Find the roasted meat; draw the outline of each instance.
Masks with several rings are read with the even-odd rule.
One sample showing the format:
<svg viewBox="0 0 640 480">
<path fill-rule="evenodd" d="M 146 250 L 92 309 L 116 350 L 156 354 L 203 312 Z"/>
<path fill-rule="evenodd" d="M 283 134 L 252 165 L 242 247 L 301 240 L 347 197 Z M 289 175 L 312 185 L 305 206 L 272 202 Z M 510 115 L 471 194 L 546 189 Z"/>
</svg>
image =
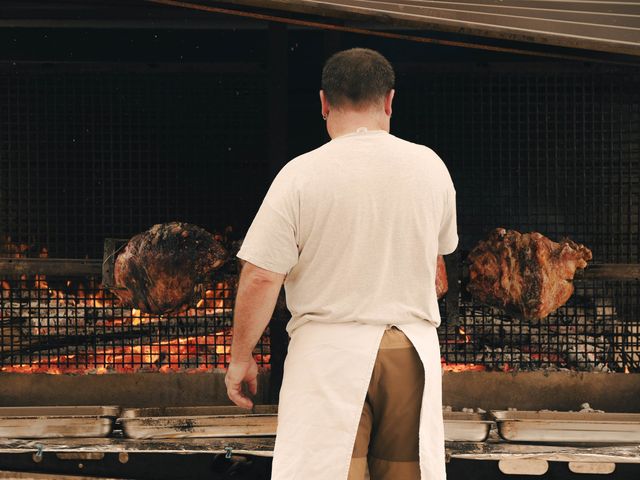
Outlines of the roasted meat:
<svg viewBox="0 0 640 480">
<path fill-rule="evenodd" d="M 222 266 L 228 254 L 214 236 L 198 226 L 179 222 L 156 224 L 148 230 L 133 237 L 117 257 L 115 263 L 114 279 L 116 287 L 115 292 L 124 305 L 139 309 L 143 312 L 154 314 L 165 314 L 179 312 L 197 300 L 199 286 L 212 271 Z"/>
<path fill-rule="evenodd" d="M 482 303 L 502 309 L 511 314 L 530 320 L 538 320 L 544 318 L 567 302 L 575 290 L 572 283 L 576 269 L 584 269 L 593 255 L 588 248 L 569 239 L 564 239 L 557 243 L 537 232 L 522 234 L 516 231 L 498 228 L 491 232 L 487 240 L 481 242 L 468 254 L 470 281 L 467 288 L 474 298 Z"/>
<path fill-rule="evenodd" d="M 438 299 L 442 298 L 448 291 L 448 284 L 447 273 L 445 264 L 443 256 L 439 255 L 437 258 L 436 277 L 436 293 Z"/>
</svg>

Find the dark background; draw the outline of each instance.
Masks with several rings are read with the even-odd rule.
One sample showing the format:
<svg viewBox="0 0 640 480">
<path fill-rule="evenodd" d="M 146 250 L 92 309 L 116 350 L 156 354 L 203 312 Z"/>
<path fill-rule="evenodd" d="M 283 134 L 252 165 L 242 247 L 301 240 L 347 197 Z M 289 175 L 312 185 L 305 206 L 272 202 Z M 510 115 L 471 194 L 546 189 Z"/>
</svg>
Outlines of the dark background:
<svg viewBox="0 0 640 480">
<path fill-rule="evenodd" d="M 0 235 L 31 245 L 30 255 L 46 245 L 53 257 L 101 257 L 104 237 L 129 237 L 155 223 L 177 219 L 218 231 L 230 224 L 241 237 L 249 224 L 275 172 L 289 159 L 328 141 L 320 114 L 318 92 L 322 63 L 333 50 L 355 46 L 374 47 L 389 57 L 397 71 L 397 92 L 391 133 L 432 147 L 448 165 L 456 184 L 462 249 L 468 249 L 497 225 L 526 231 L 538 230 L 554 239 L 567 235 L 593 248 L 595 261 L 629 263 L 640 261 L 639 223 L 640 159 L 640 74 L 638 68 L 527 57 L 353 35 L 254 24 L 208 30 L 1 28 L 0 36 L 0 158 Z"/>
</svg>

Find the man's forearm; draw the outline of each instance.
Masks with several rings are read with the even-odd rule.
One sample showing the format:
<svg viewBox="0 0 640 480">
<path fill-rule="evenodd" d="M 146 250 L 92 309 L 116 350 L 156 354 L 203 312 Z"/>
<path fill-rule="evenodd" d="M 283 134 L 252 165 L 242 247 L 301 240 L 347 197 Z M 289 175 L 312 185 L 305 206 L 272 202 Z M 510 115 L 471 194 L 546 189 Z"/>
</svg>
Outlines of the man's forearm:
<svg viewBox="0 0 640 480">
<path fill-rule="evenodd" d="M 278 296 L 284 279 L 284 275 L 265 270 L 248 262 L 243 267 L 240 278 L 234 311 L 234 319 L 233 338 L 231 352 L 232 361 L 243 361 L 250 358 L 254 348 L 268 324 L 273 313 Z"/>
</svg>

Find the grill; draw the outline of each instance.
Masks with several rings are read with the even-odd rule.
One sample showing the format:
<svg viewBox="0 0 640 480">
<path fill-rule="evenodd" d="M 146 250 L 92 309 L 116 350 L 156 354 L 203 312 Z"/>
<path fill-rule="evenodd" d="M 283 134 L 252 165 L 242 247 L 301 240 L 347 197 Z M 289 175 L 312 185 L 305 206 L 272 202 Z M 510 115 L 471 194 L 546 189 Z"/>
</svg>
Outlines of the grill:
<svg viewBox="0 0 640 480">
<path fill-rule="evenodd" d="M 432 146 L 448 164 L 458 191 L 460 256 L 449 263 L 451 292 L 441 305 L 443 320 L 440 333 L 443 361 L 446 368 L 502 370 L 556 369 L 640 371 L 640 284 L 635 280 L 579 278 L 572 300 L 538 326 L 474 303 L 465 291 L 465 254 L 491 229 L 500 226 L 525 232 L 536 230 L 556 240 L 566 235 L 590 247 L 598 264 L 640 262 L 640 99 L 638 70 L 614 67 L 537 67 L 524 64 L 507 67 L 430 67 L 428 73 L 410 65 L 398 65 L 398 92 L 393 129 L 402 136 Z M 223 231 L 228 225 L 239 239 L 251 220 L 268 184 L 265 70 L 257 64 L 202 66 L 193 74 L 171 65 L 110 67 L 106 72 L 91 64 L 4 70 L 0 75 L 0 109 L 5 112 L 0 133 L 0 247 L 2 257 L 101 258 L 105 237 L 127 238 L 157 222 L 180 220 L 198 224 L 211 231 Z M 6 274 L 2 286 L 1 364 L 4 370 L 85 372 L 224 368 L 228 361 L 228 346 L 235 278 L 220 278 L 209 285 L 202 304 L 183 315 L 152 319 L 116 305 L 112 294 L 100 286 L 100 276 L 66 274 L 22 277 Z M 316 144 L 304 118 L 288 135 L 307 147 Z M 269 337 L 265 335 L 256 352 L 262 366 L 270 365 Z"/>
<path fill-rule="evenodd" d="M 414 140 L 433 147 L 446 162 L 456 186 L 459 218 L 461 264 L 469 250 L 494 227 L 505 227 L 523 232 L 538 231 L 556 241 L 566 236 L 586 245 L 594 252 L 594 263 L 638 263 L 640 259 L 640 203 L 640 95 L 636 87 L 640 78 L 637 69 L 571 68 L 523 65 L 505 70 L 488 67 L 447 67 L 404 76 L 405 85 L 399 85 L 396 111 L 412 113 L 398 116 L 398 131 L 415 131 Z M 461 279 L 461 295 L 441 307 L 446 322 L 440 329 L 443 358 L 446 364 L 473 363 L 475 368 L 501 370 L 538 368 L 613 371 L 638 371 L 640 358 L 640 286 L 636 280 L 575 280 L 576 292 L 570 302 L 539 325 L 532 325 L 477 304 L 466 293 L 463 273 L 458 265 L 448 272 Z"/>
<path fill-rule="evenodd" d="M 251 64 L 225 68 L 199 66 L 197 75 L 185 75 L 169 65 L 153 70 L 139 66 L 121 66 L 118 73 L 102 65 L 84 65 L 80 68 L 57 65 L 53 71 L 35 67 L 20 71 L 4 71 L 0 76 L 0 104 L 6 114 L 0 136 L 0 257 L 102 258 L 105 237 L 129 237 L 155 223 L 177 219 L 198 224 L 213 232 L 245 229 L 263 192 L 259 179 L 267 175 L 268 165 L 259 161 L 265 140 L 258 112 L 264 107 L 263 72 Z M 67 275 L 18 275 L 8 268 L 2 285 L 0 370 L 13 372 L 92 373 L 146 371 L 203 370 L 228 366 L 231 326 L 237 276 L 226 271 L 203 287 L 204 296 L 197 306 L 178 316 L 152 317 L 118 306 L 114 294 L 101 286 L 101 276 L 76 276 L 72 267 Z M 270 353 L 268 330 L 255 349 L 259 366 L 269 367 Z M 224 115 L 215 113 L 221 101 L 226 104 Z M 237 171 L 250 174 L 239 182 Z M 255 140 L 250 144 L 243 139 L 246 134 Z"/>
<path fill-rule="evenodd" d="M 481 370 L 502 370 L 567 369 L 591 371 L 612 371 L 629 372 L 638 370 L 640 357 L 640 329 L 637 322 L 625 320 L 621 313 L 626 305 L 616 302 L 616 294 L 621 295 L 622 301 L 634 302 L 635 282 L 576 281 L 576 290 L 569 302 L 540 323 L 536 324 L 506 315 L 496 309 L 475 304 L 469 297 L 463 294 L 458 307 L 459 315 L 457 321 L 444 323 L 439 330 L 445 367 L 454 370 L 474 369 Z M 444 304 L 441 313 L 448 315 Z"/>
<path fill-rule="evenodd" d="M 119 72 L 95 64 L 72 67 L 57 66 L 52 70 L 25 67 L 26 71 L 4 71 L 0 76 L 0 104 L 4 113 L 0 131 L 0 232 L 15 242 L 29 246 L 28 256 L 36 256 L 45 247 L 54 258 L 102 258 L 105 237 L 128 238 L 154 224 L 175 219 L 200 225 L 210 231 L 221 230 L 228 226 L 244 230 L 264 192 L 264 179 L 268 174 L 268 166 L 262 154 L 267 144 L 260 113 L 265 107 L 264 73 L 250 65 L 239 72 L 230 65 L 223 73 L 202 65 L 196 74 L 186 75 L 168 66 L 151 69 L 123 66 Z"/>
<path fill-rule="evenodd" d="M 224 368 L 228 365 L 231 336 L 233 304 L 237 280 L 235 276 L 223 275 L 204 287 L 204 295 L 197 305 L 180 314 L 160 317 L 142 314 L 139 310 L 121 307 L 113 294 L 100 286 L 98 277 L 57 277 L 39 275 L 22 280 L 2 281 L 2 313 L 3 323 L 0 338 L 2 365 L 0 371 L 11 372 L 82 373 L 105 373 L 112 372 L 206 370 L 213 368 Z M 270 353 L 269 337 L 267 331 L 255 350 L 258 365 L 269 367 Z"/>
</svg>

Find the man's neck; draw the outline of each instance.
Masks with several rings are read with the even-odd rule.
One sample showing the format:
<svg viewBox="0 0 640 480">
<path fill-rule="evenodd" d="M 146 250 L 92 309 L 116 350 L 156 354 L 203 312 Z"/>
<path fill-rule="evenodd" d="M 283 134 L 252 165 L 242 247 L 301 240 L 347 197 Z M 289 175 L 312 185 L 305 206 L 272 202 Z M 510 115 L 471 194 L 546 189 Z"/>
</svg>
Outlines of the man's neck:
<svg viewBox="0 0 640 480">
<path fill-rule="evenodd" d="M 350 110 L 346 111 L 336 110 L 331 110 L 327 122 L 327 127 L 329 134 L 332 139 L 348 134 L 353 133 L 359 129 L 364 127 L 368 130 L 381 130 L 389 132 L 390 128 L 389 117 L 382 112 L 362 111 L 363 112 Z"/>
</svg>

